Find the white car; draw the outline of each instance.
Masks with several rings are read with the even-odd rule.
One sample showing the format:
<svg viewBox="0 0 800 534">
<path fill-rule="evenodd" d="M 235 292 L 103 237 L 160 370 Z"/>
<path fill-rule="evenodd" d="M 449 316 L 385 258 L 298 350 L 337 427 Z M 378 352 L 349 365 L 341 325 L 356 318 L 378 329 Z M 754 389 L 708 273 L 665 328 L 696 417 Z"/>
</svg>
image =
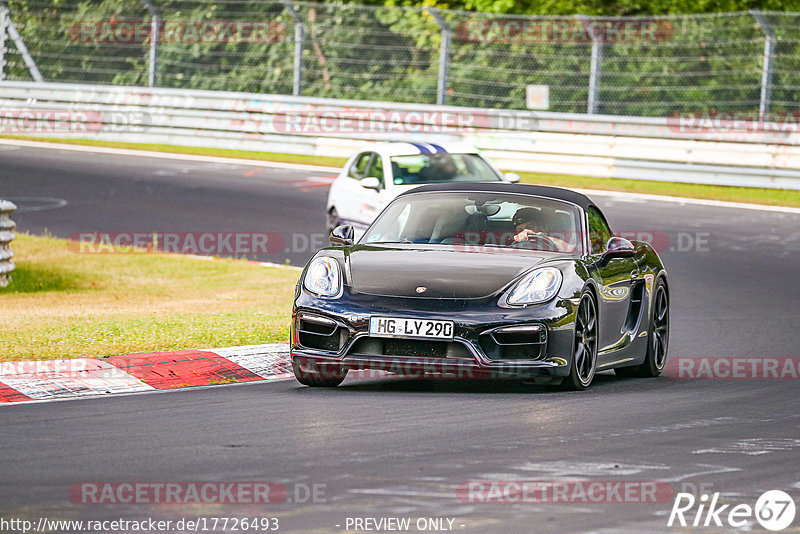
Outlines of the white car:
<svg viewBox="0 0 800 534">
<path fill-rule="evenodd" d="M 327 225 L 329 231 L 341 224 L 348 224 L 353 226 L 356 237 L 360 236 L 387 204 L 400 194 L 417 186 L 441 182 L 517 182 L 521 178 L 515 173 L 503 174 L 474 148 L 468 145 L 416 143 L 408 142 L 387 142 L 374 144 L 357 151 L 351 156 L 341 172 L 331 185 L 327 202 Z"/>
</svg>

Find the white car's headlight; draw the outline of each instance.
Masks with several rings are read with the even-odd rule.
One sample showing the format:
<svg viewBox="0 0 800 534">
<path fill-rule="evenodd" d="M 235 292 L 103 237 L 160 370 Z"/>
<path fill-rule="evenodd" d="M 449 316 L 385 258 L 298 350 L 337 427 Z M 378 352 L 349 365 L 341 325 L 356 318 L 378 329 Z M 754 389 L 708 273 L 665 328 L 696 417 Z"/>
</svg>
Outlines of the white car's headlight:
<svg viewBox="0 0 800 534">
<path fill-rule="evenodd" d="M 320 296 L 329 297 L 333 297 L 338 296 L 342 288 L 342 281 L 340 268 L 338 263 L 334 258 L 323 256 L 317 258 L 312 261 L 307 270 L 303 283 L 304 287 L 309 291 Z"/>
<path fill-rule="evenodd" d="M 515 305 L 533 304 L 547 301 L 554 297 L 560 288 L 562 281 L 562 274 L 557 268 L 549 267 L 534 270 L 517 283 L 510 293 L 507 299 L 508 304 Z"/>
</svg>

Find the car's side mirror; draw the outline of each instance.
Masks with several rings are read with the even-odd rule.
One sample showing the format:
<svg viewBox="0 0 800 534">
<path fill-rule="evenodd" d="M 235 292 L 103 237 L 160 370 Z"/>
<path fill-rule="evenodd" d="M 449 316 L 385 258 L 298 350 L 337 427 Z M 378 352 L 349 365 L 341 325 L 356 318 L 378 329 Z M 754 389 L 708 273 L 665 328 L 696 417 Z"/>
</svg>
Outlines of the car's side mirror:
<svg viewBox="0 0 800 534">
<path fill-rule="evenodd" d="M 381 182 L 379 178 L 375 177 L 366 177 L 361 180 L 360 183 L 363 188 L 376 190 L 377 191 L 381 189 Z"/>
<path fill-rule="evenodd" d="M 516 173 L 514 173 L 508 172 L 510 173 L 505 173 L 504 176 L 505 181 L 512 183 L 516 183 L 520 181 L 521 179 L 520 175 Z"/>
<path fill-rule="evenodd" d="M 354 231 L 352 225 L 341 225 L 334 228 L 331 232 L 329 237 L 330 241 L 333 245 L 338 245 L 342 246 L 353 245 L 354 241 Z"/>
<path fill-rule="evenodd" d="M 608 259 L 622 257 L 629 257 L 634 255 L 636 250 L 634 244 L 629 240 L 625 238 L 617 236 L 609 238 L 603 257 Z"/>
</svg>

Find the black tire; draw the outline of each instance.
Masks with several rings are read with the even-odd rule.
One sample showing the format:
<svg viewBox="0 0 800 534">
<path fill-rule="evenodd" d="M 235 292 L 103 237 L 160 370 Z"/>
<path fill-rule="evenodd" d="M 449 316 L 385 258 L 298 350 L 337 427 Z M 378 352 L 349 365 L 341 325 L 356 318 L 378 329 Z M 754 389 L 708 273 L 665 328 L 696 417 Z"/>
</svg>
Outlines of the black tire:
<svg viewBox="0 0 800 534">
<path fill-rule="evenodd" d="M 565 377 L 561 385 L 565 389 L 575 391 L 583 390 L 590 386 L 593 380 L 596 370 L 598 347 L 598 318 L 596 301 L 591 291 L 583 290 L 576 314 L 575 323 L 575 335 L 569 376 Z"/>
<path fill-rule="evenodd" d="M 335 228 L 340 225 L 340 221 L 337 210 L 333 206 L 327 214 L 326 221 L 328 233 L 329 233 Z"/>
<path fill-rule="evenodd" d="M 616 375 L 622 377 L 658 377 L 665 367 L 667 357 L 669 337 L 669 298 L 666 286 L 662 279 L 656 283 L 653 295 L 653 305 L 648 328 L 648 340 L 647 351 L 644 362 L 640 365 L 615 369 Z"/>
<path fill-rule="evenodd" d="M 297 381 L 304 385 L 312 387 L 335 387 L 342 383 L 347 376 L 348 370 L 335 366 L 323 366 L 319 367 L 315 370 L 303 370 L 298 362 L 292 360 L 292 366 L 294 374 Z"/>
</svg>

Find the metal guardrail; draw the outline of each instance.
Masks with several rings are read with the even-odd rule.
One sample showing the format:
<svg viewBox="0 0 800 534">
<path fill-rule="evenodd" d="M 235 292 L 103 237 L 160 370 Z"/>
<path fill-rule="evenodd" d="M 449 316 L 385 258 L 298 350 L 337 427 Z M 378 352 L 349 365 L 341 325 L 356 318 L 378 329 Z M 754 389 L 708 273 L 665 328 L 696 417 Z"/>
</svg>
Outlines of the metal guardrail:
<svg viewBox="0 0 800 534">
<path fill-rule="evenodd" d="M 10 214 L 17 210 L 17 206 L 12 202 L 0 199 L 0 287 L 6 287 L 10 281 L 10 274 L 16 266 L 12 260 L 14 254 L 10 247 L 10 242 L 16 238 L 13 232 L 17 225 L 9 218 Z"/>
<path fill-rule="evenodd" d="M 405 140 L 428 142 L 468 142 L 483 150 L 507 170 L 756 187 L 800 189 L 800 133 L 797 128 L 762 123 L 759 128 L 733 132 L 720 128 L 683 127 L 677 119 L 501 110 L 258 94 L 110 86 L 1 82 L 0 87 L 0 113 L 12 118 L 0 123 L 0 133 L 208 147 L 340 157 L 368 141 Z M 311 117 L 324 118 L 324 126 L 307 119 Z"/>
</svg>

